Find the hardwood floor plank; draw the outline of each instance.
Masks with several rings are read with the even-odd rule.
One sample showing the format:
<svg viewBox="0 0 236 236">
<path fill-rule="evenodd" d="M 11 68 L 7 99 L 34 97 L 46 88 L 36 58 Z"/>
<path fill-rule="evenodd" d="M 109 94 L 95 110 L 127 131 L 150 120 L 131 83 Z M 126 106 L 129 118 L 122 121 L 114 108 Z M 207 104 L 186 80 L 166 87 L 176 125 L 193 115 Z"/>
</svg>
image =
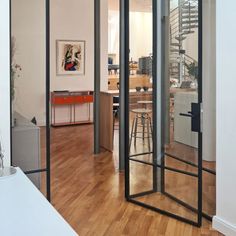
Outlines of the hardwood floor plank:
<svg viewBox="0 0 236 236">
<path fill-rule="evenodd" d="M 52 129 L 52 142 L 51 149 L 52 155 L 51 159 L 52 167 L 52 202 L 55 207 L 76 231 L 80 236 L 91 235 L 100 236 L 104 235 L 109 236 L 131 235 L 140 236 L 184 236 L 207 235 L 218 236 L 221 235 L 211 229 L 211 223 L 204 220 L 202 228 L 197 228 L 168 217 L 127 202 L 124 196 L 124 173 L 118 171 L 118 156 L 116 152 L 113 156 L 111 152 L 102 151 L 101 155 L 93 155 L 93 125 L 78 126 L 55 128 Z M 214 182 L 211 180 L 205 182 L 209 184 L 206 191 L 215 192 L 210 189 Z M 141 175 L 146 173 L 138 173 Z M 208 204 L 208 207 L 212 205 Z"/>
</svg>

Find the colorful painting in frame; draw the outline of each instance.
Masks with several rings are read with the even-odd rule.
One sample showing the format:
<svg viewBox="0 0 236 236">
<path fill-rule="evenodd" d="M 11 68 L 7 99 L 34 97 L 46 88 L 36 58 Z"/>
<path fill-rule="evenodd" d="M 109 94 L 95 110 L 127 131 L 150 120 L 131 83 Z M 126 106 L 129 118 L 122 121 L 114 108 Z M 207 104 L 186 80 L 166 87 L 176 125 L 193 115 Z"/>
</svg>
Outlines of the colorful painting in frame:
<svg viewBox="0 0 236 236">
<path fill-rule="evenodd" d="M 57 74 L 60 75 L 84 75 L 85 73 L 85 41 L 81 41 L 63 40 L 57 40 Z"/>
</svg>

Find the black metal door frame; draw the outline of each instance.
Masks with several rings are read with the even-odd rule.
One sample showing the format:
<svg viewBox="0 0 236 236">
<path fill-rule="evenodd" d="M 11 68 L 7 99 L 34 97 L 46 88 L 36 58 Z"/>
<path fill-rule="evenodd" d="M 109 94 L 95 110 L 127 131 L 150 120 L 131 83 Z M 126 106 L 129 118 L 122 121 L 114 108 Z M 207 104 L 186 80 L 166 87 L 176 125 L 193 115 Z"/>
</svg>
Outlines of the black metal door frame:
<svg viewBox="0 0 236 236">
<path fill-rule="evenodd" d="M 46 104 L 45 102 L 46 108 L 46 167 L 42 169 L 36 169 L 30 170 L 23 172 L 27 175 L 30 175 L 40 173 L 46 173 L 46 196 L 49 202 L 51 201 L 51 162 L 50 153 L 51 155 L 50 146 L 50 139 L 51 135 L 50 126 L 50 0 L 44 0 L 45 2 L 45 41 L 46 45 L 45 52 L 45 69 L 46 67 L 45 76 L 45 90 Z M 10 43 L 11 41 L 12 32 L 11 23 L 11 16 L 12 18 L 11 10 L 12 4 L 11 0 L 9 0 L 10 20 Z M 10 132 L 11 142 L 11 165 L 12 163 L 12 132 Z M 10 106 L 12 106 L 12 102 L 11 93 L 10 96 Z M 10 115 L 11 119 L 9 120 L 12 120 L 12 109 L 10 109 Z M 10 48 L 10 56 L 11 54 L 11 46 Z M 10 78 L 10 80 L 10 86 L 12 82 Z M 12 63 L 10 60 L 10 64 Z"/>
<path fill-rule="evenodd" d="M 101 25 L 100 20 L 101 22 L 100 16 L 101 18 L 100 13 L 101 4 L 100 0 L 94 0 L 94 53 L 95 51 L 94 58 L 94 154 L 99 154 L 100 152 L 100 94 L 101 68 L 100 70 L 101 62 L 101 51 L 100 47 L 101 39 L 100 29 Z"/>
<path fill-rule="evenodd" d="M 200 227 L 202 223 L 202 217 L 210 218 L 202 212 L 202 139 L 202 135 L 200 131 L 198 133 L 198 142 L 199 146 L 198 153 L 198 165 L 194 167 L 198 168 L 197 174 L 165 166 L 164 131 L 163 119 L 160 120 L 161 116 L 161 113 L 165 111 L 165 105 L 163 99 L 165 95 L 163 82 L 165 74 L 164 70 L 165 66 L 163 58 L 165 51 L 163 51 L 165 41 L 163 37 L 165 22 L 165 0 L 153 0 L 153 43 L 153 57 L 153 104 L 153 126 L 154 124 L 153 135 L 154 144 L 153 151 L 153 162 L 151 163 L 130 158 L 129 153 L 129 45 L 129 0 L 120 0 L 120 75 L 121 105 L 121 117 L 120 121 L 123 132 L 121 134 L 121 139 L 124 142 L 121 149 L 121 152 L 125 159 L 125 196 L 127 201 L 171 217 L 189 224 Z M 166 193 L 164 187 L 164 176 L 165 170 L 176 172 L 198 178 L 198 208 L 196 209 L 184 202 L 171 195 Z M 197 221 L 193 221 L 177 215 L 141 202 L 135 199 L 137 197 L 152 193 L 157 191 L 156 185 L 157 181 L 157 177 L 161 178 L 161 192 L 186 208 L 196 213 L 197 213 Z M 153 189 L 149 191 L 139 193 L 134 195 L 130 195 L 130 161 L 134 161 L 154 167 L 153 168 Z M 198 17 L 199 21 L 198 36 L 198 52 L 199 70 L 198 93 L 198 103 L 202 104 L 202 0 L 199 0 L 198 8 L 199 12 Z M 161 175 L 158 177 L 157 168 L 161 168 Z M 158 158 L 161 154 L 161 162 L 158 163 Z M 161 111 L 156 107 L 161 104 Z M 157 126 L 160 128 L 157 134 Z M 157 54 L 161 52 L 161 58 L 159 54 Z"/>
<path fill-rule="evenodd" d="M 51 132 L 50 127 L 51 129 L 50 118 L 50 0 L 45 0 L 45 36 L 46 34 L 45 41 L 46 45 L 45 52 L 45 60 L 46 66 L 45 64 L 46 71 L 45 76 L 45 80 L 46 90 L 45 88 L 46 98 L 46 167 L 42 169 L 30 170 L 25 172 L 26 175 L 34 174 L 39 173 L 46 173 L 46 193 L 48 201 L 51 201 L 51 152 L 50 148 L 51 142 Z M 100 126 L 99 122 L 100 116 L 100 78 L 101 80 L 100 71 L 100 55 L 101 51 L 100 46 L 100 6 L 101 8 L 100 0 L 94 0 L 94 47 L 95 51 L 94 62 L 94 95 L 94 121 L 95 119 L 94 128 L 94 154 L 98 154 L 100 151 Z M 9 0 L 10 8 L 10 37 L 11 35 L 11 0 Z M 11 110 L 10 108 L 10 117 L 12 117 Z M 12 148 L 12 139 L 11 141 L 11 150 Z M 12 162 L 12 156 L 11 159 Z"/>
<path fill-rule="evenodd" d="M 26 175 L 34 174 L 39 173 L 46 173 L 46 193 L 48 201 L 51 201 L 51 154 L 50 145 L 51 133 L 50 126 L 51 128 L 50 119 L 50 0 L 45 0 L 45 36 L 46 34 L 45 40 L 46 44 L 45 53 L 45 61 L 46 65 L 45 82 L 46 87 L 45 91 L 46 95 L 46 167 L 43 169 L 30 170 L 25 172 Z M 95 122 L 94 127 L 94 154 L 98 154 L 100 151 L 100 126 L 99 122 L 100 116 L 100 71 L 100 55 L 101 51 L 100 46 L 100 9 L 101 3 L 100 5 L 100 0 L 94 0 L 94 47 L 95 51 L 94 62 L 94 95 L 94 118 Z M 9 0 L 10 8 L 10 23 L 11 21 L 11 0 Z M 11 22 L 10 24 L 10 35 L 11 33 Z M 11 149 L 12 147 L 12 140 L 11 142 Z M 12 117 L 12 114 L 9 115 Z"/>
</svg>

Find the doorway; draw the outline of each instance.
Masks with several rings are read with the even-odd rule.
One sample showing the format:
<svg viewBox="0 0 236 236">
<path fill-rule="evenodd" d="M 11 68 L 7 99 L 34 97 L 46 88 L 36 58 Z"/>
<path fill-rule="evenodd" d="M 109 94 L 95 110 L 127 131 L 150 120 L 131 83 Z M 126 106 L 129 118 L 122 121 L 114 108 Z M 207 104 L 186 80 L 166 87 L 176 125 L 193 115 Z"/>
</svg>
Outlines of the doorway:
<svg viewBox="0 0 236 236">
<path fill-rule="evenodd" d="M 54 2 L 49 0 L 33 2 L 28 0 L 24 0 L 20 2 L 13 0 L 11 2 L 11 24 L 12 44 L 12 66 L 15 66 L 15 77 L 11 79 L 15 97 L 12 118 L 13 116 L 12 131 L 12 164 L 21 167 L 23 171 L 27 174 L 34 184 L 51 200 L 51 174 L 50 170 L 54 168 L 52 164 L 56 161 L 62 162 L 62 155 L 68 155 L 63 147 L 70 149 L 74 148 L 71 159 L 73 159 L 77 146 L 81 145 L 94 138 L 93 119 L 93 109 L 92 105 L 93 97 L 93 93 L 99 97 L 100 87 L 94 85 L 94 80 L 99 82 L 97 74 L 98 68 L 93 69 L 93 64 L 100 65 L 96 62 L 101 59 L 98 55 L 95 62 L 93 49 L 94 45 L 94 28 L 84 27 L 75 33 L 70 20 L 66 21 L 67 17 L 65 13 L 65 7 L 71 8 L 66 1 L 62 1 L 59 5 Z M 75 68 L 71 68 L 70 73 L 60 72 L 57 67 L 59 63 L 58 57 L 60 46 L 63 43 L 66 47 L 71 44 L 77 44 L 77 50 L 81 49 L 81 70 L 73 74 Z M 93 24 L 94 14 L 98 15 L 100 4 L 93 7 L 92 0 L 83 6 L 79 7 L 86 16 L 87 22 Z M 76 133 L 79 137 L 72 135 L 75 130 L 75 126 L 67 127 L 79 123 L 89 125 L 79 128 Z M 89 144 L 89 149 L 93 155 L 93 144 Z M 56 27 L 64 22 L 64 29 Z M 59 127 L 61 125 L 65 125 L 67 132 Z M 96 142 L 94 146 L 98 149 L 100 144 Z M 74 16 L 78 19 L 76 16 L 79 10 L 75 10 Z M 87 138 L 81 139 L 81 132 Z M 67 141 L 69 136 L 74 142 Z M 26 12 L 26 6 L 31 10 Z M 96 77 L 93 81 L 93 71 Z M 73 104 L 70 103 L 73 95 Z M 100 62 L 105 64 L 105 59 Z M 97 111 L 94 116 L 99 116 Z M 79 21 L 82 27 L 84 23 Z M 56 128 L 50 128 L 52 124 Z M 101 47 L 97 45 L 98 51 Z M 96 31 L 96 36 L 100 33 Z M 77 52 L 72 54 L 79 54 L 78 50 Z M 98 99 L 94 99 L 99 104 Z M 99 127 L 96 122 L 95 127 Z M 73 92 L 64 90 L 73 90 Z M 64 13 L 64 17 L 60 16 Z"/>
<path fill-rule="evenodd" d="M 12 107 L 11 112 L 11 124 L 12 152 L 11 161 L 12 165 L 20 167 L 33 183 L 47 198 L 50 202 L 51 197 L 50 180 L 50 118 L 49 114 L 50 88 L 50 64 L 49 60 L 50 54 L 49 0 L 32 2 L 27 0 L 20 1 L 10 0 L 11 44 L 11 103 Z"/>
<path fill-rule="evenodd" d="M 133 46 L 136 37 L 131 26 L 133 19 L 132 6 L 138 2 L 134 0 L 124 1 L 121 7 L 124 18 L 120 21 L 123 25 L 122 40 L 124 41 L 122 58 L 124 62 L 123 71 L 124 86 L 120 86 L 124 92 L 124 111 L 123 115 L 125 131 L 122 137 L 125 141 L 124 150 L 126 169 L 125 167 L 126 184 L 125 189 L 127 202 L 128 201 L 196 226 L 202 226 L 202 216 L 210 220 L 215 210 L 215 188 L 214 184 L 215 172 L 212 168 L 215 164 L 204 162 L 202 156 L 202 137 L 203 133 L 201 121 L 202 117 L 202 60 L 202 0 L 179 1 L 176 6 L 173 1 L 146 1 L 144 7 L 149 8 L 152 13 L 152 36 L 142 35 L 142 27 L 139 28 L 138 37 L 143 37 L 143 48 L 152 43 L 152 50 L 149 57 L 139 58 L 138 63 L 139 72 L 143 69 L 149 76 L 152 88 L 137 88 L 135 95 L 128 85 L 132 77 L 132 69 L 130 63 L 133 53 Z M 204 198 L 208 194 L 208 199 Z"/>
</svg>

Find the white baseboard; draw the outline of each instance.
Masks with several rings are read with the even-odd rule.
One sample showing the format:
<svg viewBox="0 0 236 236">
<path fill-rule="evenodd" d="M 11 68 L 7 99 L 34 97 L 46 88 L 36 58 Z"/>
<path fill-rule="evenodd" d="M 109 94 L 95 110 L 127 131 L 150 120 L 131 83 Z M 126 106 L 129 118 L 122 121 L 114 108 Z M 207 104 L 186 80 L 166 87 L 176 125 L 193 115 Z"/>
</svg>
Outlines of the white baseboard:
<svg viewBox="0 0 236 236">
<path fill-rule="evenodd" d="M 43 127 L 46 126 L 46 121 L 44 120 L 37 120 L 37 126 Z M 66 121 L 66 119 L 59 119 L 55 121 L 58 123 L 62 123 Z M 93 120 L 91 117 L 91 122 L 93 122 Z M 87 118 L 83 119 L 86 120 L 86 119 Z"/>
<path fill-rule="evenodd" d="M 37 126 L 43 127 L 47 125 L 46 124 L 45 120 L 37 120 Z"/>
<path fill-rule="evenodd" d="M 218 217 L 219 216 L 214 216 L 213 219 L 213 228 L 218 231 L 227 236 L 236 236 L 236 225 L 231 224 L 228 222 Z"/>
</svg>

